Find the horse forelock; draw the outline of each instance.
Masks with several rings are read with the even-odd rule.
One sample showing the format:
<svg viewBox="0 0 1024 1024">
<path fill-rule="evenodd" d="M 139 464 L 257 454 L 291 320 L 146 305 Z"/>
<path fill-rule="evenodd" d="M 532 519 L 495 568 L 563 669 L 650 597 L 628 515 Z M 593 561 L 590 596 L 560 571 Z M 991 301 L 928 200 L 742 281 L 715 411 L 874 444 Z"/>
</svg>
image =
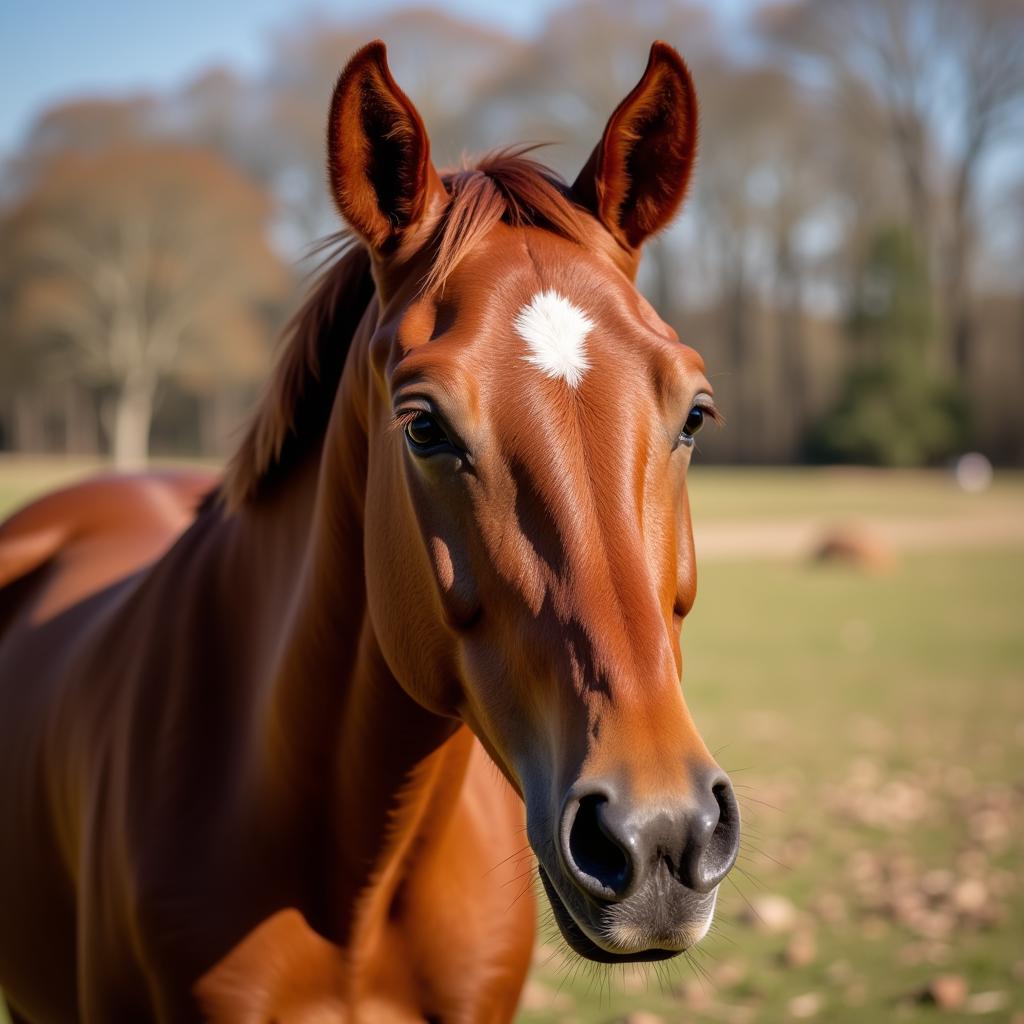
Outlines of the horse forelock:
<svg viewBox="0 0 1024 1024">
<path fill-rule="evenodd" d="M 240 444 L 228 463 L 223 480 L 207 505 L 217 503 L 232 511 L 258 496 L 323 438 L 352 339 L 374 295 L 371 260 L 367 250 L 351 232 L 343 231 L 327 240 L 324 247 L 335 252 L 305 301 L 286 326 L 275 369 Z M 535 146 L 518 146 L 495 151 L 471 165 L 441 175 L 449 199 L 425 247 L 430 253 L 429 267 L 420 284 L 421 292 L 442 289 L 460 262 L 496 224 L 537 227 L 592 250 L 604 250 L 611 259 L 620 262 L 628 258 L 588 211 L 577 204 L 564 181 L 553 171 L 527 155 Z"/>
</svg>

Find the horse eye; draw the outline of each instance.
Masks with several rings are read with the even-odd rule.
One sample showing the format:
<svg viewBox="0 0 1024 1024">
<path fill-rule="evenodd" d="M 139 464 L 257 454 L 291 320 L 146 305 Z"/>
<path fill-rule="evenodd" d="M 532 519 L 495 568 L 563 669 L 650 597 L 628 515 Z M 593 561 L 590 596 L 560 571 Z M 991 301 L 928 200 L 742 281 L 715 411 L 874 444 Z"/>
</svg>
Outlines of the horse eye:
<svg viewBox="0 0 1024 1024">
<path fill-rule="evenodd" d="M 442 447 L 450 447 L 451 443 L 446 433 L 429 413 L 421 412 L 406 424 L 405 433 L 412 448 L 419 453 L 426 453 Z"/>
<path fill-rule="evenodd" d="M 694 435 L 700 430 L 704 423 L 705 417 L 704 410 L 699 406 L 694 406 L 690 411 L 683 427 L 679 438 L 680 442 L 689 447 L 693 445 L 694 441 Z"/>
</svg>

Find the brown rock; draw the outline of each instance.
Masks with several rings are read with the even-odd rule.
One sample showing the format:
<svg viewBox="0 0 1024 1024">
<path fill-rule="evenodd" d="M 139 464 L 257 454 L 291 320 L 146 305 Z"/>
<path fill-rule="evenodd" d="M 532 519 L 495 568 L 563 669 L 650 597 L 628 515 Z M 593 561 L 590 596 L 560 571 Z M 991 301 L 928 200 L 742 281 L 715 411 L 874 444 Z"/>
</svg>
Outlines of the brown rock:
<svg viewBox="0 0 1024 1024">
<path fill-rule="evenodd" d="M 782 958 L 785 965 L 792 968 L 798 968 L 806 966 L 814 961 L 817 955 L 817 947 L 814 935 L 809 932 L 798 932 L 791 937 L 783 952 Z"/>
<path fill-rule="evenodd" d="M 790 1016 L 796 1019 L 809 1019 L 815 1016 L 821 1011 L 823 1004 L 823 998 L 819 992 L 808 992 L 792 998 L 788 1004 L 788 1011 Z"/>
<path fill-rule="evenodd" d="M 950 974 L 944 974 L 935 976 L 920 993 L 918 998 L 920 1002 L 932 1004 L 944 1010 L 960 1009 L 966 1001 L 968 990 L 966 979 L 962 975 Z"/>
<path fill-rule="evenodd" d="M 821 538 L 814 552 L 814 559 L 820 562 L 845 564 L 871 573 L 884 573 L 892 570 L 896 563 L 895 553 L 881 538 L 861 528 L 853 527 L 836 527 L 827 531 Z"/>
<path fill-rule="evenodd" d="M 966 877 L 955 884 L 952 893 L 952 904 L 960 913 L 968 914 L 976 913 L 986 905 L 989 895 L 986 885 L 979 877 Z"/>
<path fill-rule="evenodd" d="M 749 905 L 743 913 L 743 919 L 760 930 L 774 934 L 779 934 L 792 930 L 797 920 L 797 909 L 789 899 L 779 894 L 763 893 L 752 897 Z"/>
</svg>

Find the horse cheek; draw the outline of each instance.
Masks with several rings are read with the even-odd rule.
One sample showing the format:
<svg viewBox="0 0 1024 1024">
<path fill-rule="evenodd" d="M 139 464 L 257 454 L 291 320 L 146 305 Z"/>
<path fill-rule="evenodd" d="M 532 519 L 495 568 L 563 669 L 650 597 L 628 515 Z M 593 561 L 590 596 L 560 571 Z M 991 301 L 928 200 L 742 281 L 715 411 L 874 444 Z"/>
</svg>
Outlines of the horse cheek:
<svg viewBox="0 0 1024 1024">
<path fill-rule="evenodd" d="M 429 538 L 428 546 L 434 575 L 447 624 L 451 629 L 462 630 L 472 624 L 479 612 L 479 594 L 466 554 L 460 547 L 438 534 Z"/>
</svg>

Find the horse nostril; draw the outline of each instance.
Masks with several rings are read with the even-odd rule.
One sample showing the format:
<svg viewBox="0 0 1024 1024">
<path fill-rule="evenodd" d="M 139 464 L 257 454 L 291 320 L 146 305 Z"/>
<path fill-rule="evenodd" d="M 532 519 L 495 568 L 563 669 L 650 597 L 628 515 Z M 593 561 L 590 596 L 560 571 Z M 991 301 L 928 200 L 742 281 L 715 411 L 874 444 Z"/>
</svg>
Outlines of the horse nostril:
<svg viewBox="0 0 1024 1024">
<path fill-rule="evenodd" d="M 563 867 L 578 889 L 596 899 L 617 903 L 642 886 L 651 872 L 664 865 L 680 884 L 699 893 L 708 893 L 722 881 L 735 862 L 739 838 L 739 812 L 731 786 L 726 776 L 718 770 L 698 780 L 689 800 L 674 804 L 639 805 L 617 799 L 615 789 L 606 783 L 588 784 L 583 795 L 573 795 L 565 805 L 560 826 L 560 841 Z"/>
<path fill-rule="evenodd" d="M 740 829 L 738 806 L 730 783 L 724 778 L 719 778 L 711 788 L 710 795 L 714 801 L 715 809 L 709 812 L 718 818 L 704 841 L 697 844 L 689 885 L 697 891 L 705 892 L 710 891 L 722 881 L 735 862 L 738 853 Z"/>
<path fill-rule="evenodd" d="M 603 822 L 602 810 L 607 803 L 607 796 L 596 794 L 580 798 L 568 838 L 568 853 L 577 881 L 586 890 L 604 899 L 618 899 L 626 889 L 631 873 L 629 857 L 618 841 L 609 834 L 608 826 Z"/>
</svg>

